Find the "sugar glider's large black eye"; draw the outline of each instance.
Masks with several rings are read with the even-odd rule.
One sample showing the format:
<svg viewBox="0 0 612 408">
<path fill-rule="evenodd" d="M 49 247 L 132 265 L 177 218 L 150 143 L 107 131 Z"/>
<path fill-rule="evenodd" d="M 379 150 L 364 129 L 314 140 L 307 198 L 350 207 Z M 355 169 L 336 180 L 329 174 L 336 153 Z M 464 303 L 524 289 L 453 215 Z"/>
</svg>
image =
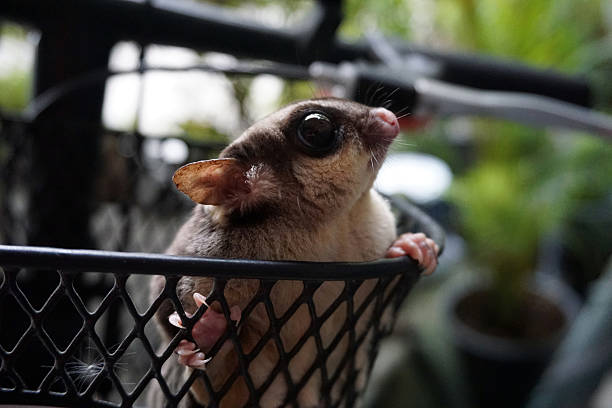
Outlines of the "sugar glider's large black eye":
<svg viewBox="0 0 612 408">
<path fill-rule="evenodd" d="M 305 115 L 298 127 L 297 134 L 299 143 L 306 149 L 308 153 L 315 154 L 323 154 L 332 150 L 337 144 L 337 130 L 333 123 L 325 114 L 318 112 L 313 112 Z"/>
</svg>

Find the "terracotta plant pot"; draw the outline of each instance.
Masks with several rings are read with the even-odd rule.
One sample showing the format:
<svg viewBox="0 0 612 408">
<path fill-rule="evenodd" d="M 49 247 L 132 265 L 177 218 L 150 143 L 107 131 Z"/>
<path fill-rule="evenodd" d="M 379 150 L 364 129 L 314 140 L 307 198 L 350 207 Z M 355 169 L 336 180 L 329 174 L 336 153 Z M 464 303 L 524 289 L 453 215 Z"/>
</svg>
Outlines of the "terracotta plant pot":
<svg viewBox="0 0 612 408">
<path fill-rule="evenodd" d="M 531 390 L 535 385 L 550 360 L 564 333 L 576 314 L 579 307 L 579 302 L 577 297 L 568 286 L 553 278 L 541 278 L 530 288 L 525 307 L 520 317 L 523 320 L 530 320 L 535 329 L 525 337 L 511 337 L 499 330 L 488 328 L 486 324 L 477 321 L 486 315 L 486 297 L 492 294 L 484 285 L 466 285 L 452 292 L 447 305 L 446 313 L 454 346 L 460 359 L 461 366 L 468 386 L 468 391 L 475 407 L 517 408 L 523 406 Z"/>
</svg>

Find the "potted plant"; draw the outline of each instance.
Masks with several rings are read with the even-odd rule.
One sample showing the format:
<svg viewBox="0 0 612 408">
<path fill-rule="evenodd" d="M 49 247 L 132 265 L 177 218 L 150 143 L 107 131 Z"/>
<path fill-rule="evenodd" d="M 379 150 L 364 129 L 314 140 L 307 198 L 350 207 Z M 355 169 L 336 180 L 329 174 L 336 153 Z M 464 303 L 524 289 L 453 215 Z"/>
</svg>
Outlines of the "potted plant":
<svg viewBox="0 0 612 408">
<path fill-rule="evenodd" d="M 550 192 L 542 181 L 542 173 L 528 160 L 497 160 L 479 163 L 455 182 L 451 191 L 451 199 L 458 209 L 460 233 L 465 237 L 477 277 L 476 282 L 454 291 L 448 303 L 447 314 L 451 329 L 453 342 L 461 359 L 475 405 L 479 406 L 520 407 L 545 367 L 569 322 L 577 309 L 577 304 L 569 289 L 559 282 L 549 280 L 534 282 L 539 243 L 544 235 L 554 227 L 561 216 L 563 205 L 550 202 Z"/>
</svg>

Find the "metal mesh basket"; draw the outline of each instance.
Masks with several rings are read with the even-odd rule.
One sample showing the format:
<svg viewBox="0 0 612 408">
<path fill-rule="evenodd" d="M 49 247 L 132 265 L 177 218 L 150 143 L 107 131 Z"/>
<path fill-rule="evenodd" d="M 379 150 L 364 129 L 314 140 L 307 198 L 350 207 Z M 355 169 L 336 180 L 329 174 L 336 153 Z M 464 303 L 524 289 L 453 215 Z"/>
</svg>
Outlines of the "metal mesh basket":
<svg viewBox="0 0 612 408">
<path fill-rule="evenodd" d="M 308 406 L 307 389 L 315 389 L 322 396 L 318 406 L 353 407 L 365 385 L 382 337 L 391 331 L 396 310 L 419 276 L 417 265 L 407 258 L 361 263 L 328 263 L 276 262 L 190 258 L 161 255 L 11 246 L 0 246 L 2 281 L 0 288 L 0 355 L 3 363 L 0 372 L 0 394 L 3 402 L 65 406 L 130 406 L 135 405 L 188 406 L 196 388 L 209 406 L 265 406 L 271 396 L 265 394 L 282 390 L 276 400 L 283 406 Z M 205 312 L 205 305 L 189 320 L 176 294 L 176 284 L 182 275 L 214 277 L 214 286 L 207 303 L 219 301 L 228 322 L 231 315 L 224 294 L 225 286 L 230 279 L 248 279 L 257 283 L 258 289 L 243 312 L 239 325 L 231 324 L 209 353 L 213 363 L 222 346 L 237 359 L 230 374 L 220 382 L 205 370 L 194 370 L 185 375 L 172 375 L 178 368 L 173 352 L 181 339 L 190 338 L 192 324 Z M 421 212 L 404 201 L 394 199 L 403 229 L 422 230 L 441 243 L 444 237 L 437 225 Z M 167 342 L 158 337 L 153 316 L 165 299 L 169 299 L 187 327 Z M 268 321 L 267 328 L 247 351 L 239 340 L 240 327 L 254 313 L 262 313 Z M 297 289 L 292 303 L 284 310 L 276 310 L 270 299 L 272 293 L 286 283 Z M 164 275 L 166 283 L 163 292 L 150 303 L 148 296 L 147 275 Z M 294 344 L 287 344 L 283 334 L 287 327 L 294 327 L 298 314 L 304 332 Z M 316 301 L 319 290 L 334 290 L 334 300 L 327 305 Z M 266 352 L 269 369 L 261 375 L 261 354 Z M 243 400 L 231 400 L 237 388 L 242 390 Z M 343 323 L 336 327 L 328 323 L 339 318 Z M 90 287 L 96 287 L 97 293 L 93 296 Z M 302 362 L 295 368 L 296 359 Z"/>
</svg>

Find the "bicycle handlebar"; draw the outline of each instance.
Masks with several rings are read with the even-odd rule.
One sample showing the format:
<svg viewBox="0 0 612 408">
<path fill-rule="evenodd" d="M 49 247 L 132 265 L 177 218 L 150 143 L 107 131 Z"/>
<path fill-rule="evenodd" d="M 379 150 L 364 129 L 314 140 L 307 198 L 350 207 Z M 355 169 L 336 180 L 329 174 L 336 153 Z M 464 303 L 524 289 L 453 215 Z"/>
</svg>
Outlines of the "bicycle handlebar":
<svg viewBox="0 0 612 408">
<path fill-rule="evenodd" d="M 203 51 L 216 51 L 242 57 L 305 66 L 317 60 L 335 64 L 345 61 L 377 61 L 370 45 L 364 41 L 351 43 L 337 38 L 336 29 L 342 18 L 340 1 L 318 1 L 313 12 L 303 23 L 295 28 L 279 29 L 251 22 L 222 7 L 173 0 L 139 1 L 115 0 L 90 0 L 86 1 L 56 0 L 52 2 L 35 0 L 3 0 L 0 4 L 0 16 L 34 24 L 44 33 L 50 27 L 60 26 L 84 30 L 101 30 L 117 40 L 134 40 L 143 44 L 157 44 L 187 47 Z M 532 68 L 514 63 L 469 55 L 452 54 L 418 48 L 404 43 L 395 43 L 394 47 L 402 56 L 426 59 L 435 66 L 435 79 L 457 85 L 488 90 L 531 93 L 549 97 L 583 106 L 590 106 L 591 92 L 585 79 Z"/>
</svg>

